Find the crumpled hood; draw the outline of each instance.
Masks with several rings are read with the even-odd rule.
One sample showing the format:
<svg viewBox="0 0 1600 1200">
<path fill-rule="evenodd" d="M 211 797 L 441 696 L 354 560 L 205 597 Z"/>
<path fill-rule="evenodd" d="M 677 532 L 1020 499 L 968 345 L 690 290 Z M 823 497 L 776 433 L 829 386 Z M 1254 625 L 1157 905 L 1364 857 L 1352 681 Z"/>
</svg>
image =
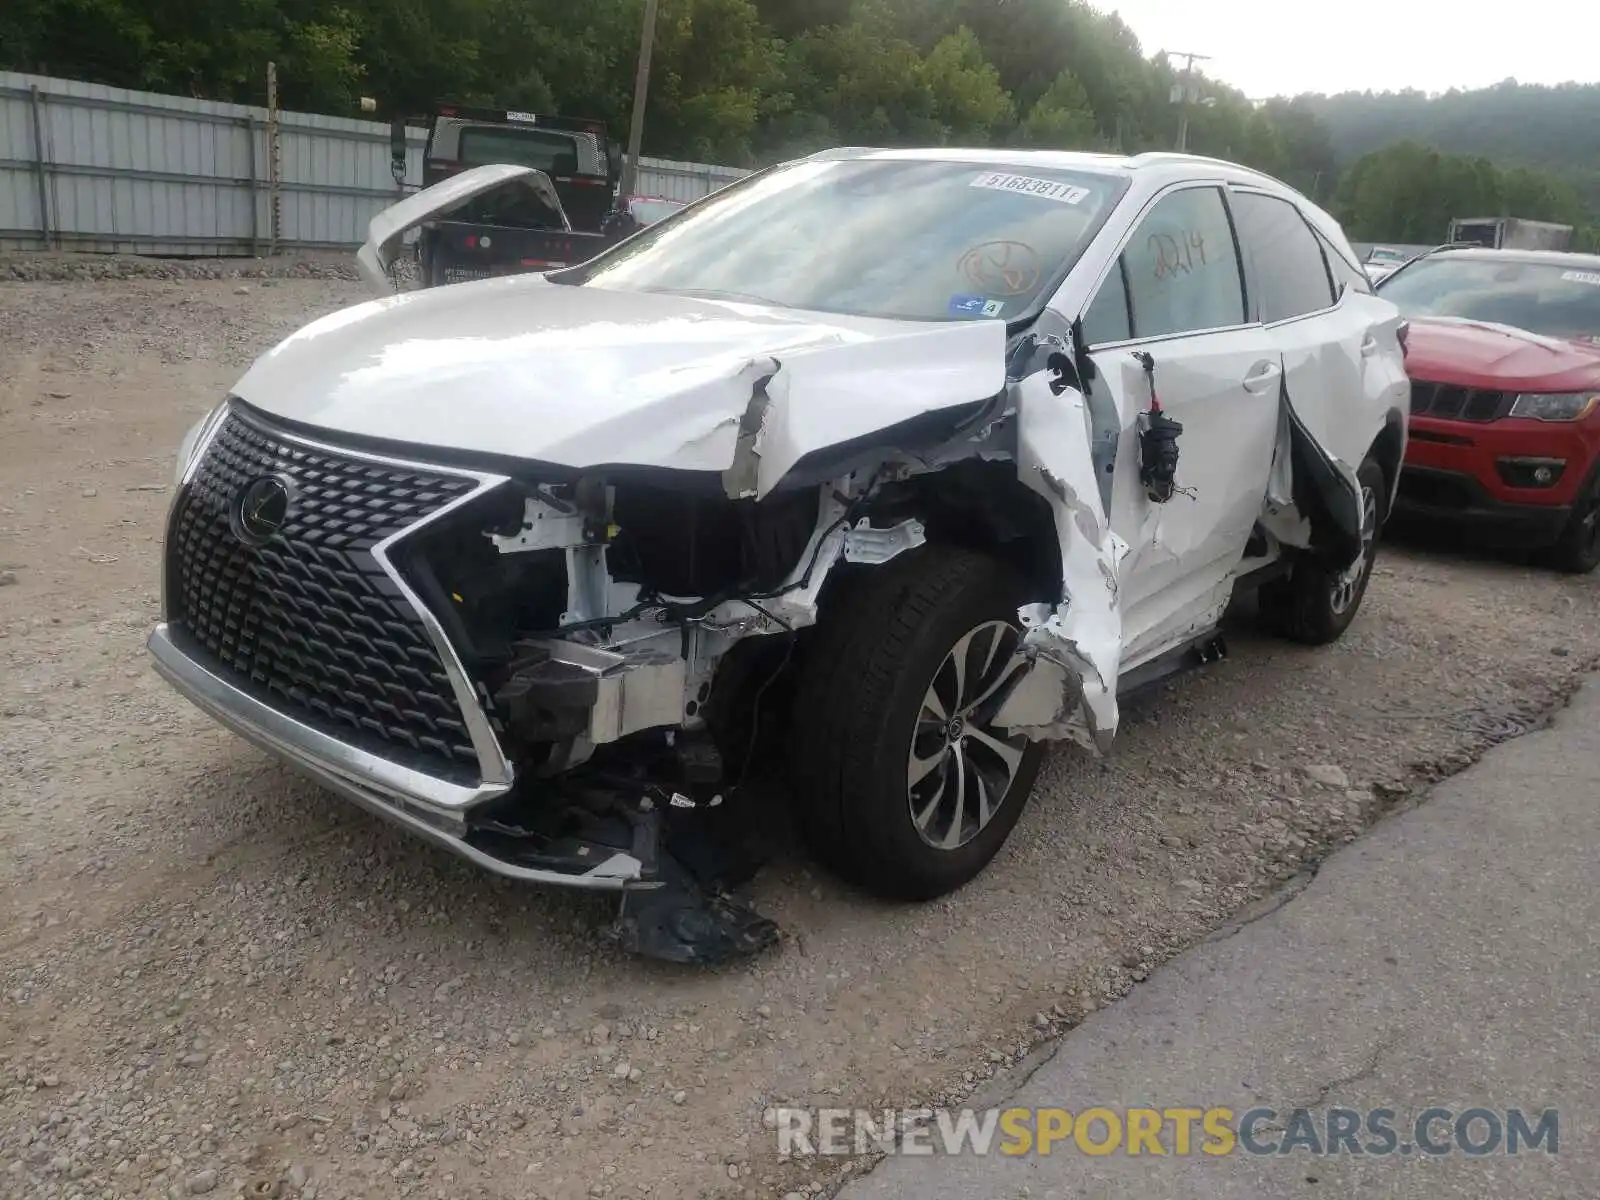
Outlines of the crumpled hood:
<svg viewBox="0 0 1600 1200">
<path fill-rule="evenodd" d="M 1507 391 L 1553 391 L 1600 387 L 1600 348 L 1591 348 L 1581 343 L 1546 337 L 1508 326 L 1454 319 L 1420 317 L 1412 319 L 1408 338 L 1407 369 L 1414 377 L 1442 383 Z"/>
<path fill-rule="evenodd" d="M 573 466 L 630 464 L 724 471 L 732 464 L 740 424 L 761 381 L 769 398 L 755 450 L 762 458 L 762 494 L 804 454 L 878 431 L 929 411 L 988 399 L 1004 389 L 1005 324 L 999 320 L 935 323 L 844 317 L 674 296 L 556 285 L 534 274 L 412 292 L 352 307 L 315 321 L 260 357 L 234 389 L 237 396 L 268 413 L 328 431 Z"/>
</svg>

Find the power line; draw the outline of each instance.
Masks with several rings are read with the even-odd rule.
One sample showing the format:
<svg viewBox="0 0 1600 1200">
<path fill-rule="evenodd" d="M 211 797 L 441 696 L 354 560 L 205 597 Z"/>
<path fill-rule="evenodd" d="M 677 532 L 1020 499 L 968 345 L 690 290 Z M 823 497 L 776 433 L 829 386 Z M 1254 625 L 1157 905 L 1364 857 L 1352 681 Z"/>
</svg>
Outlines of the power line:
<svg viewBox="0 0 1600 1200">
<path fill-rule="evenodd" d="M 1177 143 L 1177 150 L 1182 153 L 1187 151 L 1189 119 L 1189 108 L 1193 93 L 1192 79 L 1195 61 L 1209 61 L 1211 56 L 1194 52 L 1180 51 L 1163 51 L 1169 59 L 1182 58 L 1186 60 L 1176 101 L 1180 106 L 1179 128 Z"/>
</svg>

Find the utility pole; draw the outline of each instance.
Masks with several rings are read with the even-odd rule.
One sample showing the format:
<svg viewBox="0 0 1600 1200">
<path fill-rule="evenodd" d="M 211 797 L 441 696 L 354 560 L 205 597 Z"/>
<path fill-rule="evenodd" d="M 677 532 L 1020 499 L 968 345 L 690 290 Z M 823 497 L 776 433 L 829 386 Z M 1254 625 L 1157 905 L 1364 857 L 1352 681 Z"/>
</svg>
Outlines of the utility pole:
<svg viewBox="0 0 1600 1200">
<path fill-rule="evenodd" d="M 268 61 L 266 68 L 267 104 L 268 112 L 266 126 L 266 149 L 269 196 L 269 256 L 275 257 L 278 253 L 282 229 L 282 159 L 277 70 L 275 62 Z"/>
<path fill-rule="evenodd" d="M 643 129 L 659 0 L 646 0 L 641 38 L 634 99 L 626 161 L 621 180 L 621 194 L 624 198 L 632 193 L 637 177 L 639 158 L 641 154 Z"/>
<path fill-rule="evenodd" d="M 1172 101 L 1180 105 L 1179 128 L 1177 142 L 1177 150 L 1181 153 L 1187 151 L 1189 120 L 1189 106 L 1195 98 L 1193 84 L 1193 66 L 1196 61 L 1208 61 L 1210 56 L 1196 53 L 1179 51 L 1167 51 L 1168 58 L 1184 58 L 1186 63 L 1181 79 L 1181 83 L 1175 87 Z"/>
</svg>

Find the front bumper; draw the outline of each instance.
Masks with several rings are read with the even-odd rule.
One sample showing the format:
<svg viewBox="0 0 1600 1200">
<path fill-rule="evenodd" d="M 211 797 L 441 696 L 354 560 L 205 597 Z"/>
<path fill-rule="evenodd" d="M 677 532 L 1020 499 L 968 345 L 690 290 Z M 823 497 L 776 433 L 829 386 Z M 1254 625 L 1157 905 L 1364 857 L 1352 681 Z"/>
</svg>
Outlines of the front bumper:
<svg viewBox="0 0 1600 1200">
<path fill-rule="evenodd" d="M 1394 513 L 1398 517 L 1457 527 L 1469 526 L 1487 538 L 1539 547 L 1547 545 L 1555 540 L 1567 524 L 1571 510 L 1569 506 L 1509 503 L 1492 497 L 1475 476 L 1465 473 L 1408 465 L 1402 469 Z"/>
<path fill-rule="evenodd" d="M 469 841 L 467 811 L 505 795 L 509 785 L 487 784 L 473 790 L 451 784 L 378 757 L 324 734 L 243 692 L 185 651 L 183 632 L 165 623 L 156 626 L 147 643 L 156 670 L 174 689 L 220 723 L 346 799 L 485 870 L 524 882 L 594 890 L 618 891 L 640 881 L 643 864 L 632 855 L 617 853 L 583 872 L 570 873 L 530 867 L 492 855 Z"/>
<path fill-rule="evenodd" d="M 1470 526 L 1500 540 L 1511 538 L 1533 545 L 1548 544 L 1560 535 L 1577 500 L 1591 479 L 1600 448 L 1587 422 L 1562 424 L 1513 417 L 1479 422 L 1413 414 L 1395 509 L 1396 514 L 1441 524 Z M 1560 476 L 1548 486 L 1525 486 L 1507 465 L 1537 463 L 1559 464 Z"/>
</svg>

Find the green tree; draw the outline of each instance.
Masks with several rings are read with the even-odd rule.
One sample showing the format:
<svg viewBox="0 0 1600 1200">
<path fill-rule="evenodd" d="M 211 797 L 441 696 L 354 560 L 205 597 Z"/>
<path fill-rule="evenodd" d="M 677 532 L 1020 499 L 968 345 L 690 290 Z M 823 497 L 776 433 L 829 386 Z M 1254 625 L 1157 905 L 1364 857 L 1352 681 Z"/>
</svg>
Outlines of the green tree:
<svg viewBox="0 0 1600 1200">
<path fill-rule="evenodd" d="M 997 69 L 985 59 L 981 44 L 970 29 L 963 26 L 937 43 L 920 66 L 919 75 L 931 98 L 933 119 L 941 123 L 955 139 L 985 143 L 998 130 L 1009 127 L 1016 119 L 1012 98 L 1002 86 Z"/>
<path fill-rule="evenodd" d="M 1277 98 L 1267 101 L 1260 113 L 1276 130 L 1281 140 L 1285 161 L 1283 179 L 1313 198 L 1324 200 L 1332 195 L 1337 182 L 1338 166 L 1329 131 L 1308 98 L 1299 97 L 1292 99 Z"/>
<path fill-rule="evenodd" d="M 780 75 L 777 49 L 751 0 L 663 0 L 657 34 L 657 54 L 652 73 L 648 115 L 652 152 L 686 157 L 701 161 L 750 162 L 765 91 L 776 84 Z"/>
<path fill-rule="evenodd" d="M 360 22 L 349 10 L 335 7 L 328 12 L 324 20 L 287 24 L 284 72 L 292 82 L 295 102 L 316 111 L 336 112 L 347 111 L 358 104 L 365 69 L 358 60 Z"/>
<path fill-rule="evenodd" d="M 1020 147 L 1067 150 L 1097 149 L 1099 138 L 1095 115 L 1083 86 L 1070 71 L 1062 71 L 1020 122 L 1012 138 L 1012 143 Z"/>
<path fill-rule="evenodd" d="M 1179 74 L 1162 53 L 1149 58 L 1126 23 L 1082 0 L 662 0 L 645 136 L 647 154 L 752 165 L 837 144 L 984 144 L 1139 151 L 1174 148 L 1181 114 L 1170 95 Z M 643 0 L 171 0 L 0 0 L 0 66 L 201 97 L 261 103 L 265 62 L 277 61 L 283 102 L 288 107 L 353 115 L 358 95 L 376 95 L 386 111 L 417 116 L 448 100 L 596 117 L 621 137 L 630 115 Z M 1432 241 L 1453 214 L 1502 212 L 1594 228 L 1600 205 L 1600 84 L 1535 87 L 1514 82 L 1431 97 L 1418 92 L 1277 98 L 1261 104 L 1197 72 L 1203 103 L 1189 106 L 1188 148 L 1270 172 L 1343 214 L 1356 231 L 1389 239 Z"/>
<path fill-rule="evenodd" d="M 1485 158 L 1446 154 L 1417 142 L 1407 140 L 1365 155 L 1348 169 L 1337 192 L 1336 209 L 1353 237 L 1363 240 L 1390 240 L 1419 243 L 1444 240 L 1452 218 L 1482 216 L 1514 216 L 1583 226 L 1588 215 L 1572 186 L 1557 178 L 1523 168 L 1501 170 Z"/>
</svg>

